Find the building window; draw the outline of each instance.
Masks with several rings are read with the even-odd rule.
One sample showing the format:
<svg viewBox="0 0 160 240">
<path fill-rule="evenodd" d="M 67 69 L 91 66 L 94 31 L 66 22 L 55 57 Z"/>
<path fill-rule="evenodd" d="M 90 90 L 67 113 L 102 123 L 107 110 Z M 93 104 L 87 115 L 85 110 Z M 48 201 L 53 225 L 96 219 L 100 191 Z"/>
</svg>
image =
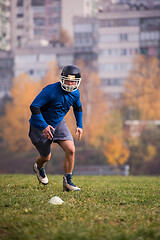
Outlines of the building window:
<svg viewBox="0 0 160 240">
<path fill-rule="evenodd" d="M 45 4 L 45 0 L 32 0 L 32 6 L 43 6 Z"/>
<path fill-rule="evenodd" d="M 19 18 L 23 18 L 24 14 L 20 13 L 18 13 L 17 16 Z"/>
<path fill-rule="evenodd" d="M 54 17 L 54 23 L 60 23 L 61 21 L 60 17 L 56 17 L 55 19 Z"/>
<path fill-rule="evenodd" d="M 23 0 L 18 0 L 17 3 L 18 8 L 19 7 L 23 6 Z"/>
<path fill-rule="evenodd" d="M 36 6 L 34 7 L 33 8 L 33 12 L 39 14 L 45 14 L 45 10 L 44 6 Z"/>
<path fill-rule="evenodd" d="M 43 18 L 34 18 L 34 24 L 37 26 L 44 26 L 45 24 L 45 19 Z"/>
<path fill-rule="evenodd" d="M 149 40 L 159 40 L 160 38 L 160 33 L 157 31 L 152 32 L 154 31 L 150 32 L 141 32 L 140 34 L 140 38 L 142 41 Z"/>
<path fill-rule="evenodd" d="M 73 27 L 75 28 L 75 33 L 85 33 L 92 32 L 92 25 L 90 24 L 77 24 Z"/>
<path fill-rule="evenodd" d="M 149 31 L 155 30 L 159 30 L 160 22 L 160 18 L 156 18 L 152 17 L 153 18 L 146 18 L 140 19 L 140 27 L 142 31 L 146 31 L 151 30 Z"/>
<path fill-rule="evenodd" d="M 125 56 L 131 56 L 137 54 L 139 53 L 137 52 L 139 52 L 137 48 L 110 48 L 108 49 L 103 49 L 101 50 L 100 48 L 99 52 L 99 56 L 102 57 L 110 57 Z"/>
<path fill-rule="evenodd" d="M 102 63 L 99 68 L 100 72 L 107 72 L 122 71 L 128 71 L 126 72 L 130 71 L 130 70 L 132 66 L 132 64 L 130 63 L 104 63 L 106 64 Z"/>
<path fill-rule="evenodd" d="M 45 34 L 45 33 L 44 29 L 35 29 L 34 32 L 35 35 L 38 36 L 44 36 Z"/>
<path fill-rule="evenodd" d="M 100 35 L 99 40 L 101 42 L 107 43 L 114 42 L 120 42 L 118 41 L 122 42 L 131 41 L 129 42 L 134 41 L 132 42 L 136 41 L 136 43 L 139 39 L 139 37 L 138 33 L 131 33 L 129 34 L 125 33 L 122 33 L 118 34 L 104 34 Z"/>
<path fill-rule="evenodd" d="M 146 55 L 148 55 L 148 48 L 140 48 L 140 53 Z"/>
<path fill-rule="evenodd" d="M 18 25 L 17 29 L 18 28 L 19 29 L 23 29 L 25 27 L 22 25 Z"/>
<path fill-rule="evenodd" d="M 101 37 L 99 38 L 100 42 L 107 42 L 105 43 L 110 42 L 118 42 L 118 35 L 116 34 L 104 34 L 99 36 Z"/>
<path fill-rule="evenodd" d="M 122 86 L 124 83 L 124 79 L 118 78 L 112 78 L 114 79 L 110 78 L 112 79 L 102 79 L 101 81 L 101 85 L 104 86 Z"/>
<path fill-rule="evenodd" d="M 128 24 L 126 25 L 131 26 L 139 26 L 139 19 L 128 19 Z"/>
<path fill-rule="evenodd" d="M 47 14 L 51 15 L 52 14 L 54 13 L 54 7 L 48 7 L 47 10 Z"/>
<path fill-rule="evenodd" d="M 139 24 L 139 19 L 102 19 L 100 20 L 99 21 L 99 26 L 102 27 L 111 27 L 126 26 L 138 26 Z"/>
<path fill-rule="evenodd" d="M 57 5 L 57 6 L 54 7 L 54 13 L 60 13 L 61 11 L 61 7 Z"/>
<path fill-rule="evenodd" d="M 54 18 L 48 18 L 48 24 L 50 25 L 54 24 Z"/>
<path fill-rule="evenodd" d="M 124 42 L 128 40 L 128 35 L 124 33 L 123 34 L 119 34 L 119 40 L 122 42 Z"/>
<path fill-rule="evenodd" d="M 139 37 L 138 33 L 132 33 L 128 34 L 128 41 L 133 42 L 134 42 L 137 41 L 135 42 L 139 41 Z"/>
<path fill-rule="evenodd" d="M 18 55 L 20 56 L 16 56 L 15 59 L 15 63 L 18 63 L 23 65 L 25 63 L 31 63 L 32 61 L 32 63 L 36 62 L 37 58 L 36 55 Z"/>
<path fill-rule="evenodd" d="M 123 49 L 121 49 L 121 54 L 122 56 L 127 55 L 127 52 L 125 48 Z"/>
<path fill-rule="evenodd" d="M 48 0 L 47 3 L 48 4 L 53 4 L 53 0 Z"/>
<path fill-rule="evenodd" d="M 30 69 L 32 70 L 29 70 L 29 74 L 32 75 L 34 75 L 34 70 Z"/>
</svg>

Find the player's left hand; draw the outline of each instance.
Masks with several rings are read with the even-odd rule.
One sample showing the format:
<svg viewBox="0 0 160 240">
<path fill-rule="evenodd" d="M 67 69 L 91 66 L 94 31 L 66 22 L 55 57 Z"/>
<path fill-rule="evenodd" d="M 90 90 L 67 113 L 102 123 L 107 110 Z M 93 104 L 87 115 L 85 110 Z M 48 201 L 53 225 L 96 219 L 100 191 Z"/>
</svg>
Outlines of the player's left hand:
<svg viewBox="0 0 160 240">
<path fill-rule="evenodd" d="M 84 130 L 78 127 L 76 127 L 76 136 L 78 133 L 78 141 L 81 140 L 82 135 L 83 131 Z"/>
</svg>

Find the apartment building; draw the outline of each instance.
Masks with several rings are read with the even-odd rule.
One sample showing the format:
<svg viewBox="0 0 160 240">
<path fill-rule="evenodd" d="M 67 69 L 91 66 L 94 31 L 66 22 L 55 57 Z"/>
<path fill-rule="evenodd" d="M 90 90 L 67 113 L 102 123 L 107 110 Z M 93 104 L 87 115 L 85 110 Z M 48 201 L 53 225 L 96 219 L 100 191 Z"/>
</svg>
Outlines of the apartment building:
<svg viewBox="0 0 160 240">
<path fill-rule="evenodd" d="M 42 80 L 43 78 L 46 74 L 49 68 L 50 63 L 55 62 L 57 62 L 59 68 L 63 68 L 65 65 L 69 64 L 73 64 L 74 60 L 73 55 L 73 48 L 67 47 L 63 47 L 59 46 L 54 48 L 50 46 L 45 47 L 41 46 L 35 46 L 25 49 L 26 48 L 21 49 L 17 49 L 14 53 L 14 73 L 15 77 L 22 73 L 25 73 L 29 75 L 35 80 Z"/>
<path fill-rule="evenodd" d="M 127 5 L 119 5 L 108 5 L 106 9 L 104 7 L 103 11 L 99 12 L 98 19 L 99 28 L 98 29 L 98 59 L 99 73 L 104 92 L 108 98 L 117 98 L 123 90 L 124 82 L 127 77 L 132 66 L 133 57 L 137 54 L 145 54 L 151 56 L 155 56 L 160 57 L 160 9 L 134 9 Z"/>
<path fill-rule="evenodd" d="M 34 37 L 38 39 L 40 38 L 45 39 L 49 41 L 51 40 L 58 41 L 60 37 L 61 21 L 61 0 L 32 0 L 32 9 L 33 13 L 34 31 Z"/>
<path fill-rule="evenodd" d="M 11 14 L 10 9 L 11 7 L 10 0 L 0 0 L 0 99 L 6 96 L 8 97 L 10 94 L 11 83 L 11 79 L 13 75 L 13 59 L 12 55 L 10 51 L 11 47 L 11 24 L 10 26 Z"/>
<path fill-rule="evenodd" d="M 62 0 L 62 28 L 69 33 L 70 36 L 73 40 L 74 35 L 73 22 L 73 18 L 76 17 L 90 17 L 92 14 L 92 10 L 93 2 L 90 0 Z"/>
<path fill-rule="evenodd" d="M 0 50 L 10 50 L 11 48 L 11 34 L 10 17 L 10 1 L 8 0 L 0 0 Z"/>
<path fill-rule="evenodd" d="M 60 35 L 61 21 L 61 0 L 15 0 L 13 1 L 9 0 L 11 5 L 10 12 L 11 10 L 11 18 L 12 40 L 12 50 L 23 47 L 29 42 L 37 40 L 44 39 L 48 41 L 53 40 L 55 41 L 59 40 Z"/>
<path fill-rule="evenodd" d="M 11 78 L 12 79 L 14 75 L 13 68 L 14 62 L 12 53 L 9 51 L 0 51 L 0 99 L 5 97 L 6 96 L 10 96 L 10 91 L 12 84 Z"/>
<path fill-rule="evenodd" d="M 33 13 L 31 6 L 31 0 L 13 0 L 15 1 L 11 1 L 11 13 L 12 17 L 11 21 L 12 35 L 12 50 L 14 50 L 23 46 L 25 46 L 25 45 L 27 42 L 32 40 L 34 36 Z"/>
<path fill-rule="evenodd" d="M 97 19 L 94 17 L 88 17 L 84 18 L 80 17 L 74 17 L 74 22 L 73 20 L 74 26 L 74 55 L 75 61 L 82 59 L 87 63 L 87 65 L 96 69 L 97 67 L 97 43 L 98 37 L 97 33 L 98 29 Z"/>
</svg>

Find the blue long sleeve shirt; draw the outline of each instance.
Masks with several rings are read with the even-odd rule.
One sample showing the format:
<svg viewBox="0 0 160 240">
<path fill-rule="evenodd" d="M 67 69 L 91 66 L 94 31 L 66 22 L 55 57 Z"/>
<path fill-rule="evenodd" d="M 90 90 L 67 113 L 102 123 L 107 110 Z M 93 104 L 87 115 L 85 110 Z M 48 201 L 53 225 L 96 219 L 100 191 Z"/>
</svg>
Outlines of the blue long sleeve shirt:
<svg viewBox="0 0 160 240">
<path fill-rule="evenodd" d="M 76 121 L 77 127 L 83 128 L 82 119 L 83 112 L 82 111 L 82 107 L 80 99 L 80 94 L 78 89 L 75 91 L 71 92 L 67 92 L 62 89 L 61 86 L 60 82 L 56 82 L 58 83 L 51 84 L 45 87 L 37 96 L 32 103 L 30 107 L 32 113 L 31 117 L 29 121 L 32 126 L 41 130 L 45 129 L 49 124 L 55 128 L 63 119 L 72 105 Z"/>
</svg>

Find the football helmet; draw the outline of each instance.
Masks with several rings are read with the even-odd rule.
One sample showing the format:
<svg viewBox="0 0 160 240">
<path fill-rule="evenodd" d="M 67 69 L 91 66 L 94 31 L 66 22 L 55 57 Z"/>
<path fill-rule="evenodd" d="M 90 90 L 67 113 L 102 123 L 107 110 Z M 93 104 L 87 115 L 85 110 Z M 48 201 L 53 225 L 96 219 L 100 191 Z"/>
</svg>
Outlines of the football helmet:
<svg viewBox="0 0 160 240">
<path fill-rule="evenodd" d="M 62 89 L 68 92 L 71 92 L 77 90 L 80 84 L 81 80 L 81 74 L 79 68 L 74 65 L 68 65 L 64 67 L 61 73 L 60 81 Z M 71 85 L 67 84 L 67 81 L 73 81 L 74 83 L 74 85 L 70 84 Z"/>
</svg>

